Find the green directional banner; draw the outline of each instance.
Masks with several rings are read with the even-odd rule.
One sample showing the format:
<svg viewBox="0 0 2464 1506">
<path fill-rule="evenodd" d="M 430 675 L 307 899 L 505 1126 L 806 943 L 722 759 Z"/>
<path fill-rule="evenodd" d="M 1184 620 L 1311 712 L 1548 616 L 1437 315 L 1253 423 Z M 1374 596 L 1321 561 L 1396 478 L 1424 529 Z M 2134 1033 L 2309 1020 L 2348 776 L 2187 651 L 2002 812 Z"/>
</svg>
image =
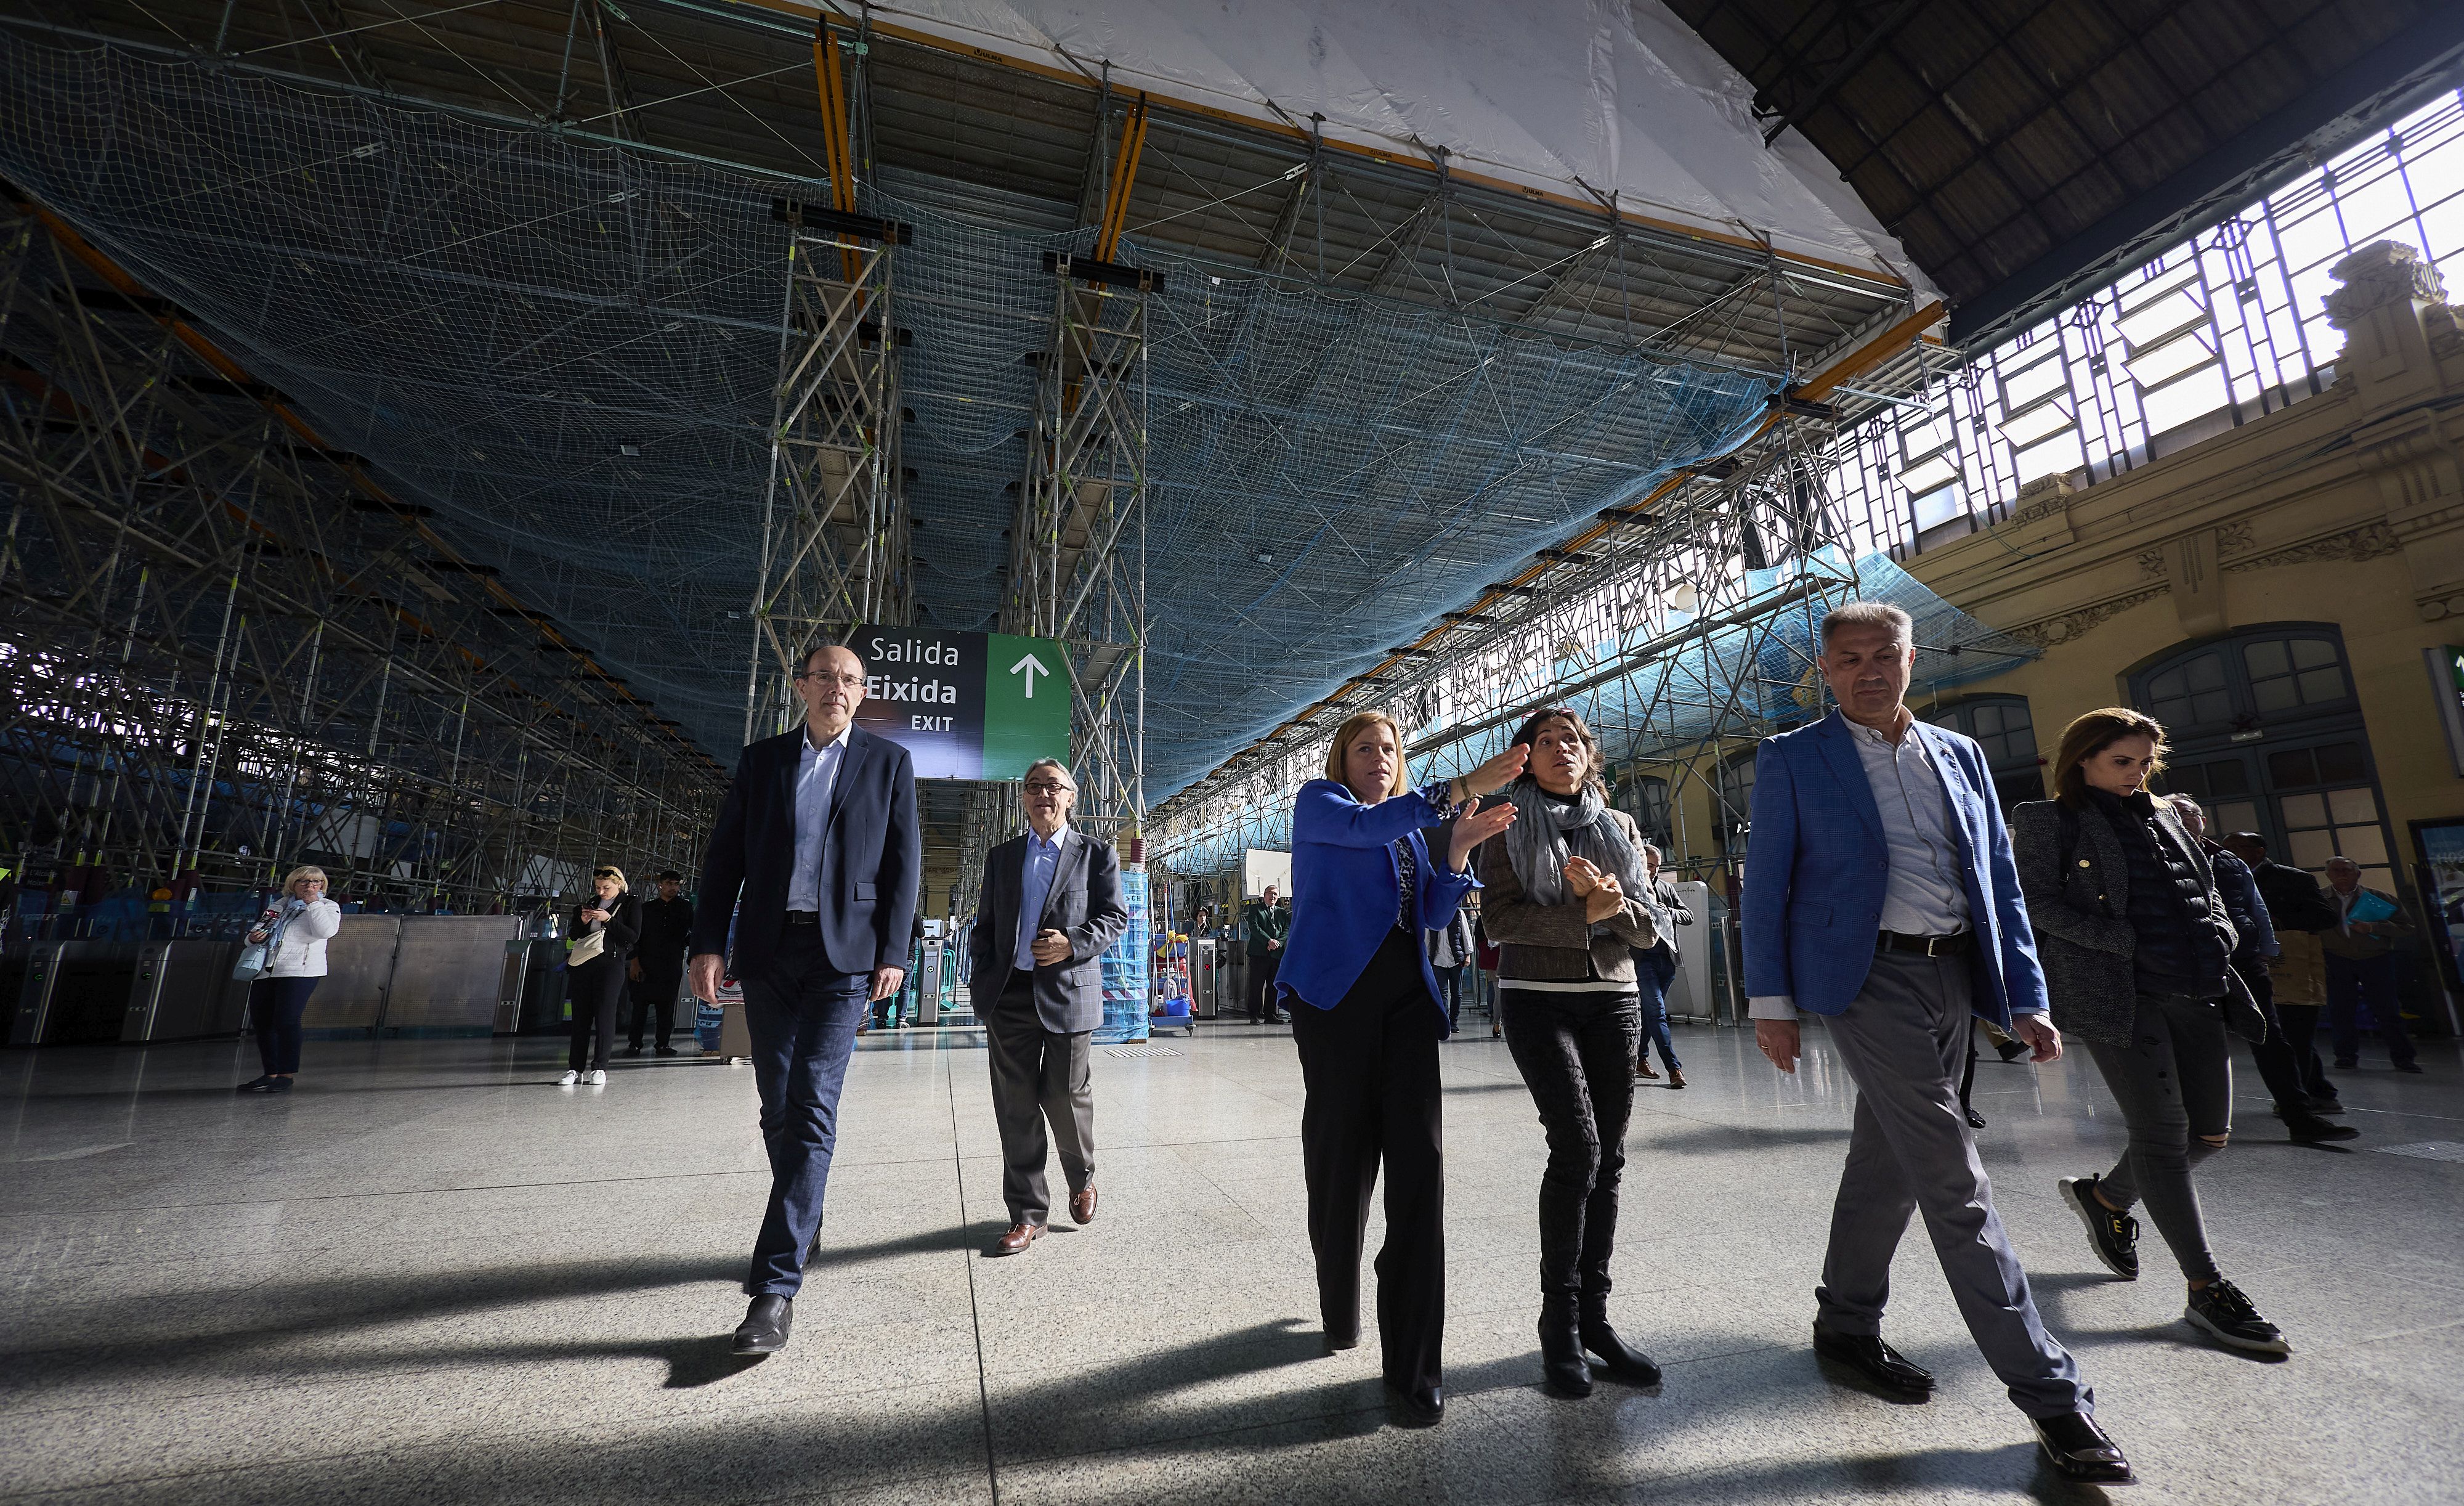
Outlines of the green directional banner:
<svg viewBox="0 0 2464 1506">
<path fill-rule="evenodd" d="M 867 698 L 856 710 L 856 723 L 909 749 L 918 779 L 1013 780 L 1021 777 L 1029 764 L 1046 756 L 1067 762 L 1070 751 L 1071 700 L 1067 666 L 1060 644 L 1047 639 L 893 627 L 865 627 L 852 635 L 847 645 L 868 666 Z"/>
<path fill-rule="evenodd" d="M 1050 756 L 1067 764 L 1070 755 L 1071 707 L 1069 674 L 1060 644 L 1054 640 L 990 633 L 985 676 L 981 778 L 999 780 L 1021 778 L 1031 762 Z"/>
</svg>

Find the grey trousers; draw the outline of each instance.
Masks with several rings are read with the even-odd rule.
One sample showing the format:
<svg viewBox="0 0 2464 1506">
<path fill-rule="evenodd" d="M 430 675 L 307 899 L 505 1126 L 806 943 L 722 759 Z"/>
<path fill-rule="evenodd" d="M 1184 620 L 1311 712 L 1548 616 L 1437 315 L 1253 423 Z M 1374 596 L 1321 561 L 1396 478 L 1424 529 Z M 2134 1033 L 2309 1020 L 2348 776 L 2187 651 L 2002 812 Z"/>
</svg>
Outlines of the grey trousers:
<svg viewBox="0 0 2464 1506">
<path fill-rule="evenodd" d="M 1050 1208 L 1045 1167 L 1050 1149 L 1056 1147 L 1072 1194 L 1092 1182 L 1094 1142 L 1091 1085 L 1091 1032 L 1062 1033 L 1045 1030 L 1034 1006 L 1030 974 L 1013 970 L 1010 983 L 983 1019 L 986 1026 L 995 1116 L 1004 1156 L 1003 1193 L 1011 1223 L 1045 1224 Z"/>
<path fill-rule="evenodd" d="M 1822 1326 L 1847 1335 L 1879 1336 L 1888 1295 L 1891 1261 L 1913 1210 L 1920 1211 L 1955 1300 L 1984 1358 L 2023 1413 L 2038 1418 L 2093 1410 L 2093 1396 L 2071 1355 L 2047 1333 L 1991 1200 L 1991 1186 L 1959 1105 L 1957 1086 L 1966 1049 L 1972 986 L 1967 958 L 1878 952 L 1864 988 L 1843 1013 L 1827 1019 L 1832 1040 L 1859 1091 L 1848 1155 L 1838 1190 L 1817 1302 Z"/>
</svg>

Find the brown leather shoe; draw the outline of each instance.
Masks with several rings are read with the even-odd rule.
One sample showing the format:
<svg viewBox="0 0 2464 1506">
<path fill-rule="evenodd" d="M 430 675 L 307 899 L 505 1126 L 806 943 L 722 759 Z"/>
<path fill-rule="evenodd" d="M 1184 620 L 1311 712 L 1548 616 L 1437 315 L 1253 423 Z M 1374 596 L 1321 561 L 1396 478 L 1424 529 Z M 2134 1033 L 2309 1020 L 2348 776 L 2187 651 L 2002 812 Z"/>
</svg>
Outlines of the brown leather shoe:
<svg viewBox="0 0 2464 1506">
<path fill-rule="evenodd" d="M 1098 1198 L 1097 1190 L 1091 1183 L 1072 1196 L 1069 1203 L 1069 1212 L 1075 1224 L 1082 1226 L 1090 1223 L 1096 1213 Z"/>
<path fill-rule="evenodd" d="M 1656 1080 L 1661 1074 L 1646 1061 L 1638 1061 L 1636 1068 L 1636 1075 L 1640 1078 Z"/>
<path fill-rule="evenodd" d="M 1687 1084 L 1681 1069 L 1672 1066 L 1667 1074 L 1669 1087 L 1673 1089 L 1683 1089 Z"/>
<path fill-rule="evenodd" d="M 1011 1255 L 1025 1251 L 1043 1232 L 1043 1225 L 1022 1222 L 1012 1227 L 984 1251 L 985 1256 L 992 1257 Z"/>
</svg>

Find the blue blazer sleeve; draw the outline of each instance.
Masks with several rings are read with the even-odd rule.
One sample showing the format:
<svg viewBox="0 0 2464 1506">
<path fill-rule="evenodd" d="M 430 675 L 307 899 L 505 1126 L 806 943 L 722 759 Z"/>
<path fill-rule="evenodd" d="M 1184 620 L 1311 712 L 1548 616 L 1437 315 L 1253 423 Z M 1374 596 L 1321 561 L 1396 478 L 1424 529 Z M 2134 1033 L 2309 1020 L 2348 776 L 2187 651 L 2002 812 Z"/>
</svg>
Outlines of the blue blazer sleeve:
<svg viewBox="0 0 2464 1506">
<path fill-rule="evenodd" d="M 1292 840 L 1355 848 L 1380 848 L 1422 828 L 1436 824 L 1444 818 L 1443 786 L 1435 785 L 1367 806 L 1357 801 L 1344 785 L 1332 780 L 1313 780 L 1303 786 L 1295 799 Z"/>
<path fill-rule="evenodd" d="M 1742 888 L 1741 919 L 1746 993 L 1750 997 L 1792 996 L 1795 993 L 1789 953 L 1786 919 L 1797 855 L 1798 827 L 1793 777 L 1783 744 L 1768 739 L 1758 747 L 1754 786 L 1749 801 L 1750 832 Z"/>
<path fill-rule="evenodd" d="M 1425 930 L 1444 930 L 1454 921 L 1463 897 L 1481 886 L 1470 869 L 1459 874 L 1446 865 L 1441 855 L 1429 853 L 1425 839 L 1416 839 L 1422 865 L 1422 881 L 1416 886 L 1416 899 L 1420 926 Z"/>
<path fill-rule="evenodd" d="M 2007 826 L 1980 751 L 1971 742 L 1960 750 L 1976 788 L 1981 791 L 1988 834 L 1985 876 L 1991 886 L 2001 946 L 2001 969 L 2006 999 L 2011 1014 L 2043 1013 L 2049 1008 L 2047 986 L 2035 943 L 2033 927 L 2018 878 Z"/>
<path fill-rule="evenodd" d="M 746 873 L 745 834 L 747 789 L 756 773 L 757 757 L 750 746 L 743 753 L 724 797 L 705 850 L 705 863 L 696 896 L 694 920 L 688 951 L 694 955 L 724 953 L 727 946 L 729 927 Z"/>
</svg>

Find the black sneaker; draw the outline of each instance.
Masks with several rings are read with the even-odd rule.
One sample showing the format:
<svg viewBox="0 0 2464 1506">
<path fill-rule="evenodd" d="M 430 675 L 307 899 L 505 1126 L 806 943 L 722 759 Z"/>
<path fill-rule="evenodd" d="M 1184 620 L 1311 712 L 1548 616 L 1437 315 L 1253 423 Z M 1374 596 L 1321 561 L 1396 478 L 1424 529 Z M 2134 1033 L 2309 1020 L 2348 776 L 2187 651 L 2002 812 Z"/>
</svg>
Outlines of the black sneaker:
<svg viewBox="0 0 2464 1506">
<path fill-rule="evenodd" d="M 2308 1144 L 2347 1141 L 2358 1138 L 2361 1132 L 2350 1125 L 2341 1124 L 2305 1111 L 2290 1111 L 2282 1115 L 2294 1143 Z"/>
<path fill-rule="evenodd" d="M 2407 1061 L 2394 1064 L 2394 1070 L 2400 1073 L 2413 1074 L 2419 1074 L 2423 1073 L 2423 1069 L 2414 1061 Z"/>
<path fill-rule="evenodd" d="M 2276 1326 L 2263 1318 L 2245 1296 L 2232 1282 L 2219 1278 L 2189 1292 L 2186 1315 L 2188 1321 L 2228 1346 L 2249 1351 L 2283 1355 L 2292 1352 L 2289 1343 Z"/>
<path fill-rule="evenodd" d="M 2062 1178 L 2057 1184 L 2063 1200 L 2082 1221 L 2101 1262 L 2123 1280 L 2136 1280 L 2141 1271 L 2136 1250 L 2139 1231 L 2137 1221 L 2128 1212 L 2117 1212 L 2107 1207 L 2094 1195 L 2101 1177 Z"/>
</svg>

